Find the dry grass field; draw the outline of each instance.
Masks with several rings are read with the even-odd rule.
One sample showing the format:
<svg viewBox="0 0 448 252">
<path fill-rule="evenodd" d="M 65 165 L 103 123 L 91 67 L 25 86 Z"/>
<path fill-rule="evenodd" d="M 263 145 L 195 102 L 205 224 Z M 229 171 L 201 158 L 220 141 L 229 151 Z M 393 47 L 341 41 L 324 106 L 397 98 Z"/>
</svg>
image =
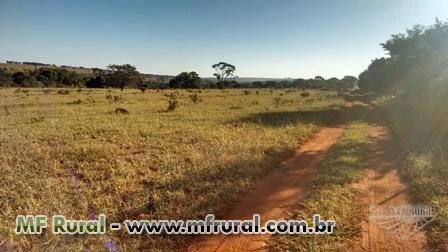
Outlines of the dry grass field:
<svg viewBox="0 0 448 252">
<path fill-rule="evenodd" d="M 43 250 L 92 250 L 105 249 L 105 245 L 132 251 L 138 249 L 171 250 L 190 237 L 182 236 L 129 236 L 121 232 L 108 231 L 107 235 L 96 236 L 92 235 L 54 235 L 49 231 L 39 236 L 14 235 L 14 219 L 19 214 L 45 214 L 49 216 L 60 214 L 72 219 L 86 219 L 102 214 L 108 215 L 108 222 L 130 219 L 176 219 L 203 218 L 207 213 L 216 212 L 230 206 L 240 191 L 248 188 L 255 179 L 264 175 L 321 127 L 332 121 L 338 116 L 343 100 L 336 92 L 310 91 L 310 97 L 303 97 L 298 90 L 275 89 L 243 90 L 148 90 L 144 93 L 137 90 L 111 90 L 67 89 L 64 93 L 57 89 L 0 89 L 0 249 Z M 178 107 L 172 111 L 167 111 L 169 94 L 178 98 Z M 117 108 L 125 108 L 130 113 L 114 113 Z M 191 96 L 197 91 L 196 103 Z"/>
</svg>

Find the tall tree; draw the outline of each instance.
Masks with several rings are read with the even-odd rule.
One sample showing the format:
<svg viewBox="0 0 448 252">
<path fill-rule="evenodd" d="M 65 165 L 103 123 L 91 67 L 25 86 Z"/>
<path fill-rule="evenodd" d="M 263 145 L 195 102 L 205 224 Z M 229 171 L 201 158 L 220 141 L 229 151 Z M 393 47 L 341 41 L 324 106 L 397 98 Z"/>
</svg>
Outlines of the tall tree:
<svg viewBox="0 0 448 252">
<path fill-rule="evenodd" d="M 136 70 L 135 66 L 133 66 L 129 64 L 117 65 L 114 64 L 107 67 L 108 73 L 106 74 L 107 78 L 106 78 L 108 85 L 116 87 L 118 87 L 122 90 L 123 90 L 125 86 L 130 85 L 137 84 L 140 80 L 140 73 Z"/>
<path fill-rule="evenodd" d="M 219 88 L 223 88 L 229 81 L 233 79 L 238 78 L 235 74 L 236 68 L 235 66 L 225 62 L 220 62 L 211 66 L 215 69 L 215 71 L 214 75 L 217 79 Z"/>
</svg>

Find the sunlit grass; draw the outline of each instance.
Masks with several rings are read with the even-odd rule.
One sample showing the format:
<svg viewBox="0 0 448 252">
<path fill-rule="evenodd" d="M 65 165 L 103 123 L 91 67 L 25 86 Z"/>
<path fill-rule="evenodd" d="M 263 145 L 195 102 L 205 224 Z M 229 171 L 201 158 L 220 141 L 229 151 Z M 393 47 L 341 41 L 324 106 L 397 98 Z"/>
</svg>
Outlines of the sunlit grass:
<svg viewBox="0 0 448 252">
<path fill-rule="evenodd" d="M 321 126 L 331 121 L 338 115 L 337 108 L 344 102 L 336 93 L 311 91 L 311 96 L 304 98 L 295 90 L 255 90 L 247 94 L 241 90 L 200 90 L 197 94 L 200 100 L 194 103 L 190 97 L 194 91 L 147 90 L 144 94 L 137 90 L 104 90 L 70 89 L 68 94 L 58 94 L 57 90 L 29 89 L 24 90 L 2 89 L 0 93 L 0 170 L 1 174 L 0 193 L 0 248 L 31 249 L 59 249 L 63 250 L 104 249 L 105 242 L 112 241 L 114 246 L 131 249 L 172 249 L 187 237 L 177 236 L 129 236 L 120 232 L 114 233 L 110 231 L 104 236 L 70 236 L 46 234 L 39 236 L 16 236 L 13 231 L 15 217 L 19 214 L 45 214 L 50 216 L 60 214 L 72 219 L 86 219 L 101 213 L 107 215 L 109 222 L 130 219 L 177 219 L 200 218 L 231 203 L 239 191 L 243 190 L 258 177 L 262 176 Z M 173 111 L 167 112 L 169 94 L 175 92 L 180 106 Z M 115 108 L 125 108 L 130 114 L 114 114 Z M 117 102 L 106 98 L 107 95 L 121 97 Z"/>
</svg>

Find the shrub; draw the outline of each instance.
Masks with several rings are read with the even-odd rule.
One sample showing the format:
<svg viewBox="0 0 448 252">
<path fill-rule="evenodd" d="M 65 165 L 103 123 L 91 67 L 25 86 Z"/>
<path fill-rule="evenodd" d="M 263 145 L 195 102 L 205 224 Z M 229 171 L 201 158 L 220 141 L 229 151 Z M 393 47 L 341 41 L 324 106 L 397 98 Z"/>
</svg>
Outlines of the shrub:
<svg viewBox="0 0 448 252">
<path fill-rule="evenodd" d="M 71 92 L 68 90 L 58 90 L 57 94 L 66 95 L 67 95 Z"/>
<path fill-rule="evenodd" d="M 175 98 L 170 98 L 168 101 L 168 106 L 167 111 L 174 111 L 179 105 L 177 98 L 173 97 Z"/>
<path fill-rule="evenodd" d="M 195 103 L 199 102 L 200 100 L 200 99 L 197 93 L 194 93 L 194 94 L 190 96 L 191 101 Z"/>
<path fill-rule="evenodd" d="M 274 102 L 272 103 L 276 106 L 280 105 L 281 99 L 280 97 L 276 97 L 275 99 L 274 97 Z"/>
<path fill-rule="evenodd" d="M 305 98 L 310 96 L 310 93 L 306 91 L 305 92 L 301 92 L 300 95 L 301 97 Z"/>
<path fill-rule="evenodd" d="M 110 102 L 116 102 L 116 103 L 120 102 L 124 102 L 125 99 L 120 95 L 113 95 L 113 96 L 109 94 L 104 97 Z"/>
<path fill-rule="evenodd" d="M 115 111 L 116 114 L 128 114 L 131 113 L 127 110 L 123 108 L 117 108 Z"/>
<path fill-rule="evenodd" d="M 80 99 L 77 100 L 69 103 L 69 104 L 78 105 L 82 103 L 82 100 Z"/>
</svg>

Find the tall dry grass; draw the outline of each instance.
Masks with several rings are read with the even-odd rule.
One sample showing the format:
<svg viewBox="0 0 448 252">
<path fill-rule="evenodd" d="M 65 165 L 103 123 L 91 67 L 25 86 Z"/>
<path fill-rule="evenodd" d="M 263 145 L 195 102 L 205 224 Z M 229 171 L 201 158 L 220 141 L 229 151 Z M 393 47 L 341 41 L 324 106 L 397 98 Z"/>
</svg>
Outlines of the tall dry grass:
<svg viewBox="0 0 448 252">
<path fill-rule="evenodd" d="M 189 238 L 184 236 L 129 236 L 121 232 L 109 231 L 107 235 L 98 236 L 80 235 L 52 235 L 50 231 L 38 236 L 15 235 L 13 230 L 15 217 L 20 214 L 45 214 L 49 216 L 60 214 L 72 219 L 86 219 L 102 213 L 107 215 L 109 222 L 130 219 L 176 219 L 199 218 L 230 205 L 240 191 L 245 189 L 257 178 L 263 175 L 323 125 L 333 120 L 338 114 L 337 108 L 344 102 L 336 93 L 311 91 L 309 97 L 301 97 L 298 91 L 270 90 L 257 90 L 256 94 L 245 94 L 240 90 L 200 90 L 197 102 L 192 102 L 189 91 L 148 90 L 144 93 L 137 90 L 74 90 L 58 94 L 57 90 L 29 89 L 25 92 L 1 88 L 0 93 L 0 219 L 0 248 L 24 250 L 65 250 L 104 249 L 106 245 L 129 250 L 145 249 L 160 250 L 170 250 Z M 174 91 L 179 106 L 173 111 L 167 113 L 167 100 Z M 114 113 L 117 108 L 125 108 L 129 114 Z"/>
</svg>

